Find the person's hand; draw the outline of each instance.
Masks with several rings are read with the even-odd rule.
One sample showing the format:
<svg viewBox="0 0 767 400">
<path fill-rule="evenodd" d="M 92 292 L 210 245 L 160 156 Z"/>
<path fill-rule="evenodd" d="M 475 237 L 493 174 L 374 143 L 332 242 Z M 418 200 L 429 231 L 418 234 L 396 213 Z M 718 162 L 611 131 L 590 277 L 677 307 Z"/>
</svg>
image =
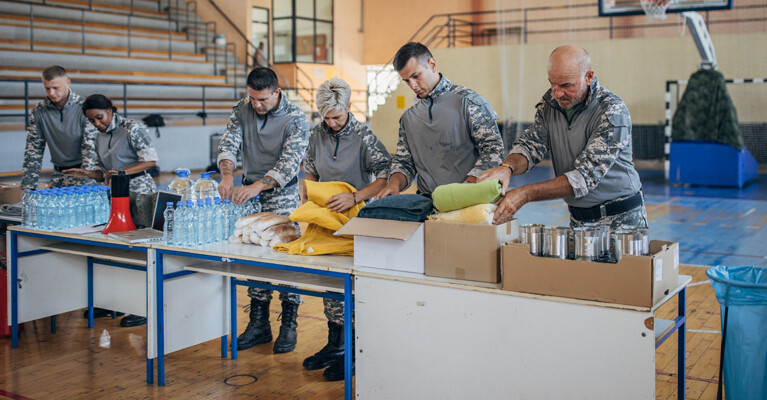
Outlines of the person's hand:
<svg viewBox="0 0 767 400">
<path fill-rule="evenodd" d="M 62 170 L 61 173 L 68 176 L 79 178 L 88 178 L 90 177 L 89 172 L 88 170 L 81 168 L 69 168 L 71 169 Z"/>
<path fill-rule="evenodd" d="M 400 193 L 400 191 L 397 183 L 392 181 L 391 181 L 375 196 L 378 200 L 379 199 L 392 195 L 396 195 Z"/>
<path fill-rule="evenodd" d="M 232 175 L 223 175 L 219 184 L 218 189 L 220 195 L 222 199 L 228 199 L 232 195 L 233 189 L 233 179 Z"/>
<path fill-rule="evenodd" d="M 105 173 L 104 174 L 103 179 L 105 180 L 109 178 L 109 177 L 113 175 L 116 175 L 120 172 L 116 170 L 109 170 Z"/>
<path fill-rule="evenodd" d="M 502 186 L 501 194 L 505 195 L 507 190 L 509 181 L 511 176 L 511 171 L 508 167 L 504 166 L 500 166 L 498 167 L 492 168 L 485 171 L 477 178 L 477 183 L 481 182 L 495 178 L 499 179 Z"/>
<path fill-rule="evenodd" d="M 500 225 L 512 220 L 515 214 L 522 206 L 528 202 L 527 195 L 523 186 L 518 188 L 513 189 L 507 193 L 496 203 L 498 206 L 494 214 L 493 221 L 493 225 Z"/>
<path fill-rule="evenodd" d="M 243 186 L 234 194 L 233 201 L 235 204 L 240 205 L 244 203 L 250 199 L 258 195 L 262 191 L 264 186 L 262 182 L 258 181 L 250 185 Z"/>
<path fill-rule="evenodd" d="M 339 212 L 343 212 L 348 210 L 356 204 L 353 193 L 343 192 L 345 193 L 340 193 L 333 196 L 326 202 L 326 206 L 330 211 Z"/>
</svg>

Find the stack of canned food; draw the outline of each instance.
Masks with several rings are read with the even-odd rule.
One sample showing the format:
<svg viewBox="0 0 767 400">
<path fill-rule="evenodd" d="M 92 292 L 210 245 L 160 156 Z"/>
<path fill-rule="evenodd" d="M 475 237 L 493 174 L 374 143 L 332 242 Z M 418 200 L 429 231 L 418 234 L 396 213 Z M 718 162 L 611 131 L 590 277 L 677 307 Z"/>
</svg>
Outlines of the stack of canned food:
<svg viewBox="0 0 767 400">
<path fill-rule="evenodd" d="M 637 255 L 649 255 L 649 228 L 625 225 L 619 229 L 611 232 L 610 226 L 596 223 L 588 223 L 581 227 L 570 228 L 562 226 L 554 227 L 547 227 L 537 224 L 520 225 L 520 242 L 528 245 L 530 253 L 535 256 L 602 262 L 617 263 L 624 254 Z"/>
</svg>

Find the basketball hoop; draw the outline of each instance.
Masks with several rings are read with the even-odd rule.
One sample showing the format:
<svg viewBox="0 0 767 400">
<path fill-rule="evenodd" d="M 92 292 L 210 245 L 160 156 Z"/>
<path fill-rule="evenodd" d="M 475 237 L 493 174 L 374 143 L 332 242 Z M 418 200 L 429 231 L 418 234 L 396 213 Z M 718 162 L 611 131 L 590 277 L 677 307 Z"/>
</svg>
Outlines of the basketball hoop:
<svg viewBox="0 0 767 400">
<path fill-rule="evenodd" d="M 666 12 L 667 8 L 678 1 L 676 0 L 640 0 L 640 3 L 649 21 L 655 21 L 664 20 L 666 17 Z"/>
</svg>

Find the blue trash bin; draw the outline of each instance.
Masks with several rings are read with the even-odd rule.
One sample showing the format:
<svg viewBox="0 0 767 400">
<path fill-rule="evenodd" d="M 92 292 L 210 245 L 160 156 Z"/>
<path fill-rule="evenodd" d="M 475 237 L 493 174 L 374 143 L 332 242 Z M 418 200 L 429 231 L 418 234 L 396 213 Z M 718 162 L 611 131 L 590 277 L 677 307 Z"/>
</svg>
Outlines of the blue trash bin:
<svg viewBox="0 0 767 400">
<path fill-rule="evenodd" d="M 753 399 L 767 399 L 767 269 L 754 267 L 733 267 L 717 266 L 707 270 L 706 273 L 712 283 L 717 299 L 721 306 L 722 334 L 722 345 L 723 359 L 720 366 L 723 370 L 725 396 L 726 400 Z"/>
</svg>

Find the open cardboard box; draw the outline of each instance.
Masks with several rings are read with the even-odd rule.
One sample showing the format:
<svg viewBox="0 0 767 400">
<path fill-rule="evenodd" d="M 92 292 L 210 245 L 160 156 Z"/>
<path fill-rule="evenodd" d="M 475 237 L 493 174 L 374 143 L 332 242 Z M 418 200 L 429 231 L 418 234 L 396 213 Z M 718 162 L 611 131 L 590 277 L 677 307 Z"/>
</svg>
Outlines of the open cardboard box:
<svg viewBox="0 0 767 400">
<path fill-rule="evenodd" d="M 502 250 L 502 288 L 506 290 L 637 306 L 650 308 L 678 285 L 679 243 L 655 240 L 650 243 L 650 256 L 638 256 L 626 255 L 616 264 L 531 256 L 527 244 L 514 243 L 504 246 Z"/>
<path fill-rule="evenodd" d="M 517 218 L 504 224 L 496 226 L 492 225 L 453 223 L 430 221 L 425 221 L 425 275 L 432 276 L 495 283 L 500 282 L 501 278 L 500 269 L 501 264 L 500 249 L 504 244 L 518 238 L 519 232 L 519 227 Z"/>
<path fill-rule="evenodd" d="M 0 182 L 0 204 L 13 204 L 17 203 L 21 201 L 22 191 L 20 188 L 20 182 Z"/>
<path fill-rule="evenodd" d="M 423 223 L 354 217 L 341 228 L 334 235 L 354 236 L 354 264 L 358 266 L 370 267 L 424 274 L 424 232 Z"/>
</svg>

